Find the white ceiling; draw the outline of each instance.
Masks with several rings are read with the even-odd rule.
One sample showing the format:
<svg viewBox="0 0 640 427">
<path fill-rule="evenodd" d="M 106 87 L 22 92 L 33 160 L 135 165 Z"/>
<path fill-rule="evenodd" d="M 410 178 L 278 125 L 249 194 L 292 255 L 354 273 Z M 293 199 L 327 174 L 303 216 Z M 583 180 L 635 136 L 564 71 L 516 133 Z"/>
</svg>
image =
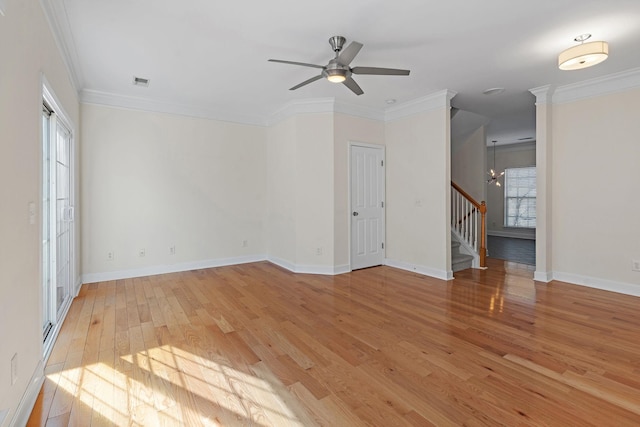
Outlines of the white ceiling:
<svg viewBox="0 0 640 427">
<path fill-rule="evenodd" d="M 87 94 L 143 98 L 156 103 L 173 104 L 228 116 L 246 117 L 248 122 L 263 122 L 280 107 L 293 100 L 334 97 L 341 102 L 382 110 L 388 107 L 385 100 L 396 99 L 398 104 L 445 89 L 457 91 L 453 106 L 491 118 L 490 139 L 529 137 L 534 131 L 534 98 L 527 90 L 547 84 L 562 85 L 640 67 L 640 0 L 548 0 L 526 1 L 502 0 L 459 0 L 437 1 L 415 0 L 334 0 L 312 1 L 295 0 L 243 1 L 183 0 L 43 0 L 79 89 Z M 287 89 L 319 73 L 316 69 L 266 62 L 273 58 L 325 65 L 333 55 L 327 39 L 336 34 L 365 44 L 351 65 L 411 69 L 410 77 L 354 75 L 365 93 L 358 97 L 342 85 L 320 80 L 293 92 Z M 593 40 L 609 41 L 610 58 L 602 64 L 580 71 L 560 71 L 557 66 L 557 54 L 574 44 L 574 36 L 590 32 Z M 148 88 L 132 85 L 133 76 L 151 79 Z M 482 95 L 484 89 L 504 86 L 504 94 Z"/>
</svg>

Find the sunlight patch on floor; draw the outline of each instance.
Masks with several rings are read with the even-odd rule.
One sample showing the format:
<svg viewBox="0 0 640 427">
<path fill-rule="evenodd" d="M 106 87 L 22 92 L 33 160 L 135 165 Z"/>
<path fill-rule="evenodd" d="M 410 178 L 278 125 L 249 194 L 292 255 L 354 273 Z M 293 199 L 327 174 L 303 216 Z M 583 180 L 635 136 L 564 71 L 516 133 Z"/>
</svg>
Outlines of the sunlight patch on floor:
<svg viewBox="0 0 640 427">
<path fill-rule="evenodd" d="M 300 426 L 304 425 L 286 403 L 287 396 L 280 396 L 270 383 L 261 378 L 248 365 L 246 373 L 215 360 L 216 354 L 209 358 L 198 356 L 173 346 L 166 345 L 133 353 L 116 359 L 114 366 L 101 362 L 48 374 L 47 378 L 59 384 L 59 388 L 85 407 L 78 409 L 82 415 L 91 414 L 92 419 L 119 425 L 184 425 L 194 421 L 207 426 L 235 425 L 249 422 L 255 425 Z"/>
</svg>

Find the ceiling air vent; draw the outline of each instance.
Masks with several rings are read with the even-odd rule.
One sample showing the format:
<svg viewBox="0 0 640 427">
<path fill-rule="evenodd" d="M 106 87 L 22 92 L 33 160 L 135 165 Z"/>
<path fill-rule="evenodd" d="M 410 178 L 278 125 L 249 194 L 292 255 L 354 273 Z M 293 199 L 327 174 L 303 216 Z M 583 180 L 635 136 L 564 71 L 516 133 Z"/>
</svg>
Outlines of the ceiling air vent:
<svg viewBox="0 0 640 427">
<path fill-rule="evenodd" d="M 148 87 L 149 85 L 149 79 L 138 77 L 134 76 L 133 80 L 133 84 L 139 86 Z"/>
<path fill-rule="evenodd" d="M 534 138 L 532 137 L 525 137 L 523 138 L 518 138 L 518 141 L 522 141 L 531 140 Z"/>
</svg>

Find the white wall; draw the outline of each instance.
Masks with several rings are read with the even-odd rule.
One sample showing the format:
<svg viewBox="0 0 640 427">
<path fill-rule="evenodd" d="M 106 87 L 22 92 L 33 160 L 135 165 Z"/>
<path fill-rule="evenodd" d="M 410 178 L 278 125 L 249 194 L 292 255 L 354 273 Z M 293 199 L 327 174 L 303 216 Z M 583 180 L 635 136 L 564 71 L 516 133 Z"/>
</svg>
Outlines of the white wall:
<svg viewBox="0 0 640 427">
<path fill-rule="evenodd" d="M 505 181 L 503 176 L 500 180 L 501 186 L 491 185 L 486 185 L 486 180 L 484 181 L 487 188 L 487 226 L 488 234 L 497 236 L 535 239 L 535 229 L 530 229 L 507 227 L 504 226 L 504 216 L 505 210 L 504 197 Z M 497 145 L 495 149 L 496 154 L 495 159 L 495 169 L 497 173 L 503 172 L 507 168 L 527 167 L 536 165 L 536 146 L 535 142 L 526 142 L 526 143 L 503 145 Z M 486 164 L 486 171 L 489 171 L 493 167 L 493 146 L 487 147 Z M 485 177 L 489 176 L 485 172 Z"/>
<path fill-rule="evenodd" d="M 334 222 L 333 213 L 334 209 L 333 190 L 334 183 L 333 126 L 333 113 L 310 113 L 297 115 L 283 120 L 270 127 L 268 131 L 267 182 L 268 206 L 267 234 L 268 238 L 268 259 L 293 271 L 332 274 L 334 266 Z"/>
<path fill-rule="evenodd" d="M 287 262 L 295 265 L 296 255 L 296 177 L 297 173 L 296 152 L 296 120 L 293 116 L 268 128 L 267 159 L 267 218 L 266 222 L 267 252 L 272 260 L 281 264 Z"/>
<path fill-rule="evenodd" d="M 387 168 L 387 206 L 387 238 L 386 253 L 388 264 L 445 279 L 452 278 L 450 255 L 450 163 L 449 106 L 448 105 L 388 122 L 385 129 Z"/>
<path fill-rule="evenodd" d="M 297 172 L 294 184 L 296 189 L 296 210 L 297 214 L 296 229 L 296 265 L 305 271 L 331 272 L 333 268 L 333 214 L 334 210 L 333 191 L 334 185 L 333 160 L 333 113 L 321 113 L 319 114 L 303 114 L 296 117 L 297 130 L 296 141 L 296 154 Z"/>
<path fill-rule="evenodd" d="M 67 70 L 59 54 L 38 0 L 5 0 L 5 15 L 0 17 L 0 116 L 0 183 L 0 234 L 3 244 L 0 249 L 0 411 L 10 409 L 7 420 L 14 416 L 21 400 L 29 389 L 31 377 L 41 375 L 42 343 L 42 313 L 40 252 L 41 242 L 40 212 L 41 207 L 41 139 L 42 73 L 44 75 L 73 124 L 73 131 L 77 142 L 79 118 L 79 109 L 77 95 L 69 79 Z M 16 352 L 18 356 L 18 374 L 16 383 L 11 386 L 10 359 Z M 34 226 L 28 223 L 28 202 L 35 202 L 38 214 Z"/>
<path fill-rule="evenodd" d="M 640 272 L 631 271 L 631 259 L 640 260 L 640 198 L 637 193 L 640 182 L 640 145 L 638 141 L 640 126 L 638 115 L 640 108 L 640 88 L 629 91 L 566 103 L 552 105 L 551 182 L 553 231 L 552 236 L 554 278 L 585 284 L 605 285 L 628 284 L 630 289 L 640 296 Z"/>
<path fill-rule="evenodd" d="M 362 142 L 371 144 L 384 145 L 384 122 L 337 113 L 334 117 L 334 187 L 333 191 L 334 209 L 334 266 L 342 270 L 348 267 L 350 262 L 350 234 L 349 223 L 351 219 L 349 192 L 350 179 L 349 174 L 349 161 L 350 157 L 349 142 Z"/>
<path fill-rule="evenodd" d="M 486 200 L 487 188 L 486 182 L 487 176 L 487 172 L 485 169 L 486 147 L 486 131 L 485 126 L 481 126 L 463 141 L 456 145 L 456 150 L 452 152 L 451 170 L 452 180 L 477 201 L 479 202 Z"/>
<path fill-rule="evenodd" d="M 264 228 L 266 209 L 266 130 L 261 127 L 157 113 L 145 112 L 82 104 L 82 214 L 83 270 L 85 282 L 121 276 L 125 277 L 211 265 L 263 256 L 266 251 Z M 168 249 L 175 245 L 175 255 L 170 255 Z M 139 251 L 144 248 L 146 255 L 140 258 Z M 108 252 L 114 253 L 114 259 L 108 259 Z"/>
</svg>

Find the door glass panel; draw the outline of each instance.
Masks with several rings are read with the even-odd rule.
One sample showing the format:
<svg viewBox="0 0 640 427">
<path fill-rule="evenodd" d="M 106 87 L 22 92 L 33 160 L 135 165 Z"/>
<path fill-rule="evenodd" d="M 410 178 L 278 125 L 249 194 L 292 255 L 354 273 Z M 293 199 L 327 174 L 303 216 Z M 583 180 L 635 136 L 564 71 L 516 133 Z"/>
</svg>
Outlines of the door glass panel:
<svg viewBox="0 0 640 427">
<path fill-rule="evenodd" d="M 50 248 L 51 236 L 50 228 L 51 214 L 51 191 L 50 166 L 51 162 L 50 155 L 50 113 L 43 106 L 42 119 L 42 224 L 42 286 L 43 334 L 46 338 L 52 322 L 51 304 L 52 306 L 51 291 L 51 252 Z"/>
<path fill-rule="evenodd" d="M 56 311 L 59 316 L 60 311 L 69 297 L 71 287 L 70 262 L 71 258 L 70 250 L 71 246 L 70 238 L 71 234 L 70 230 L 71 220 L 69 213 L 70 204 L 69 193 L 70 184 L 69 163 L 69 146 L 70 142 L 69 133 L 65 128 L 58 124 L 57 132 L 56 185 L 56 225 L 56 238 L 57 242 L 56 263 Z"/>
</svg>

